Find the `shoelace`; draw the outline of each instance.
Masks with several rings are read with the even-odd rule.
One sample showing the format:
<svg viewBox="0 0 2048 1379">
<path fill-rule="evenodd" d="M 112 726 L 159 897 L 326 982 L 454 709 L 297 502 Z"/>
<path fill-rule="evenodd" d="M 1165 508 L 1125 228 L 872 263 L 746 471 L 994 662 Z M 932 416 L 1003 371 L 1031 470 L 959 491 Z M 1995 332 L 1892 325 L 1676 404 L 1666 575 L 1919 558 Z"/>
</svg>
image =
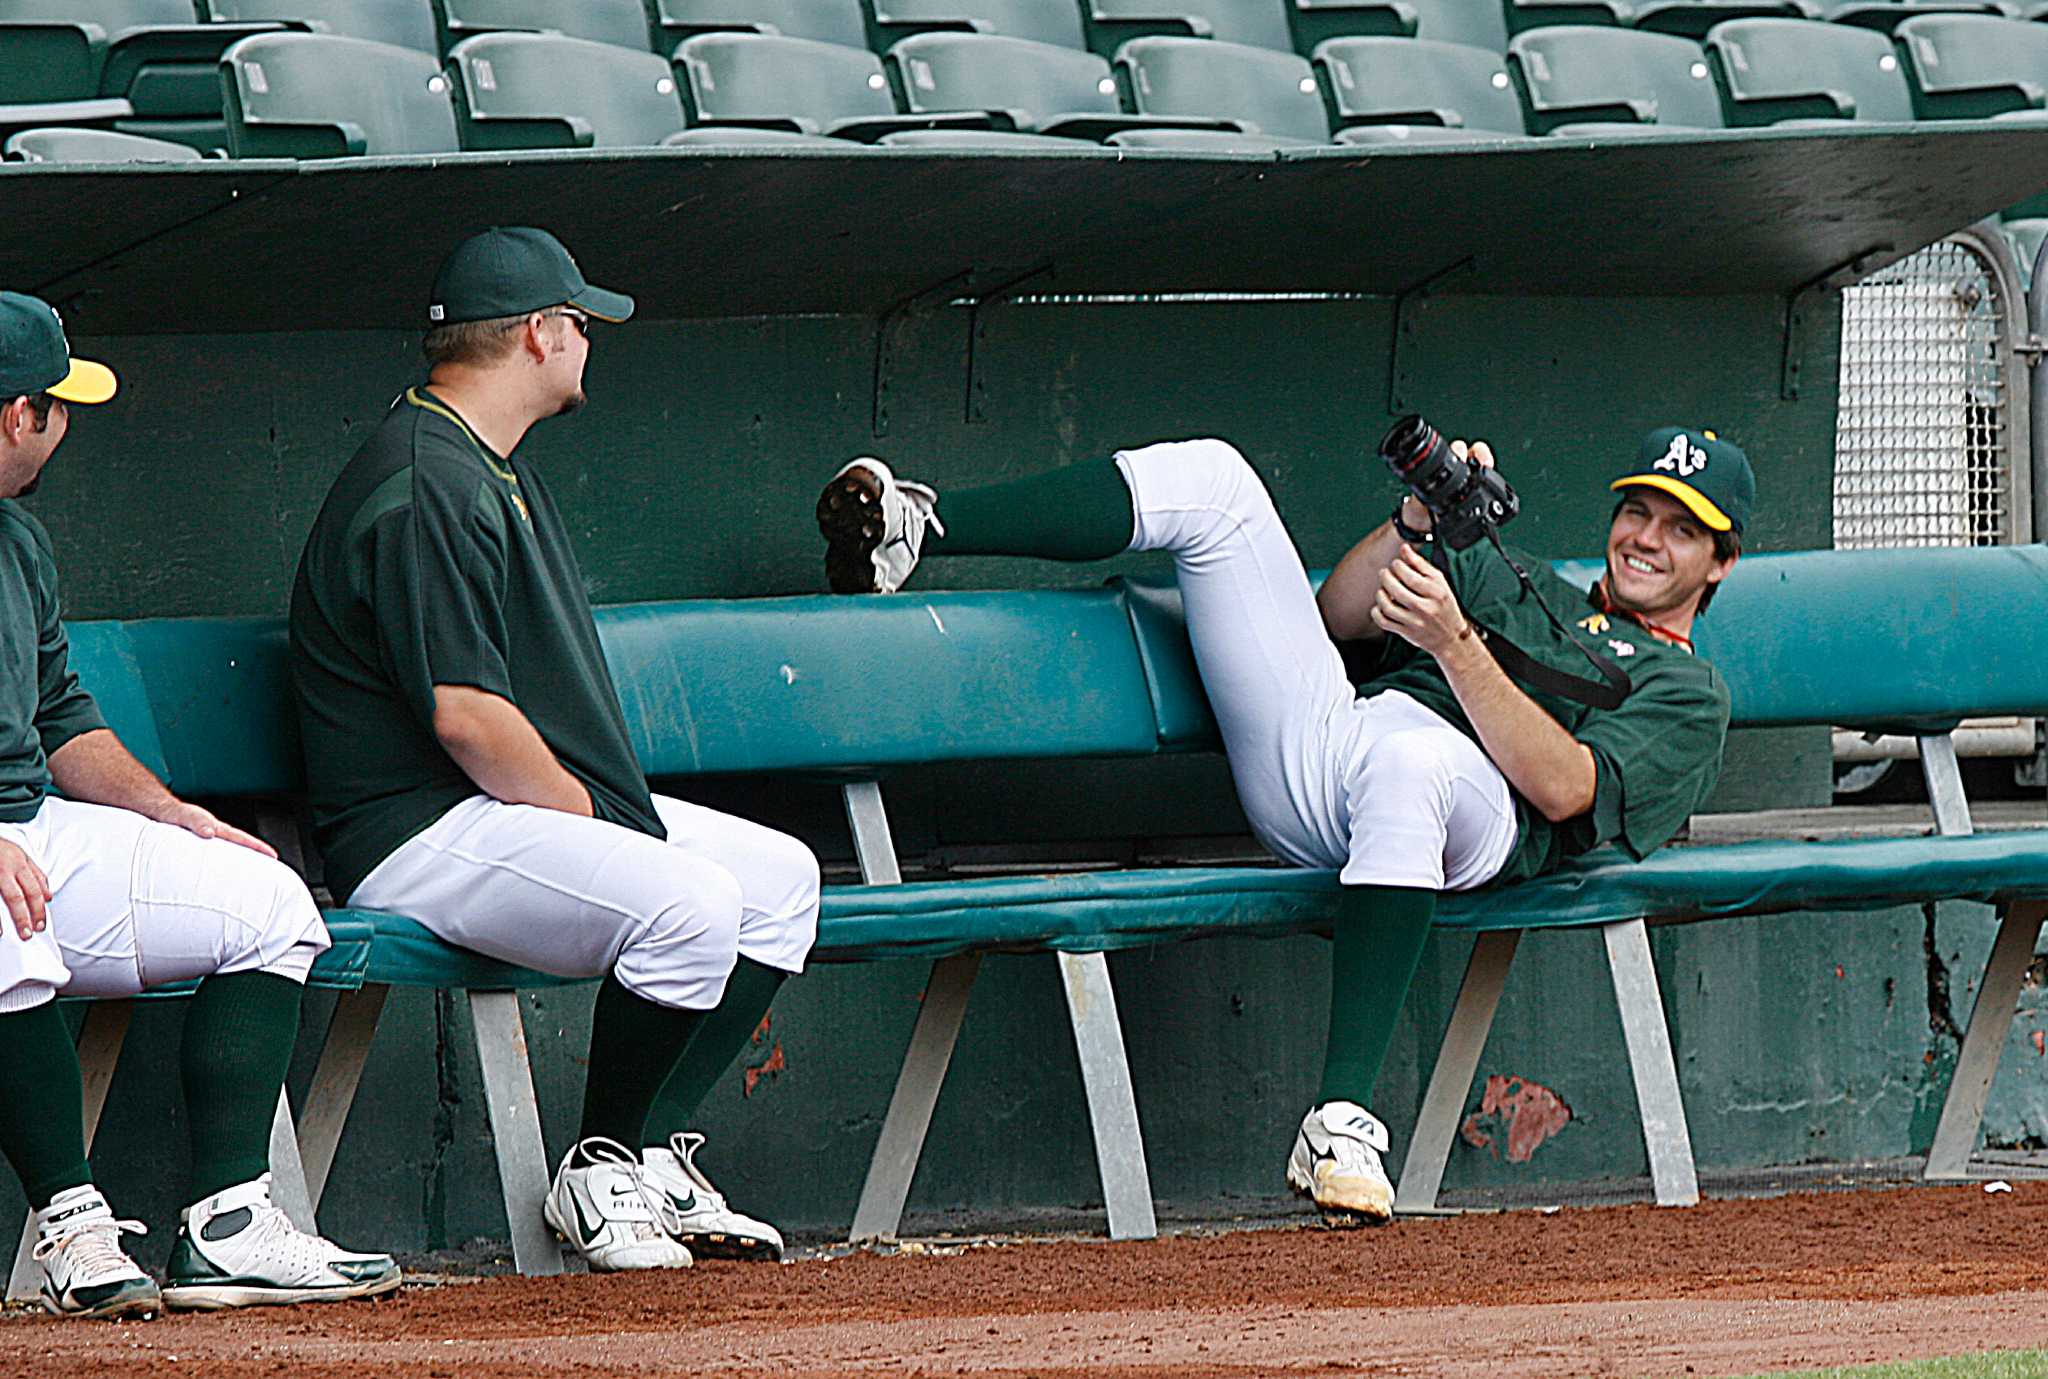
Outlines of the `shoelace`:
<svg viewBox="0 0 2048 1379">
<path fill-rule="evenodd" d="M 32 1249 L 32 1258 L 38 1262 L 59 1251 L 76 1245 L 76 1253 L 81 1272 L 96 1273 L 106 1271 L 132 1270 L 136 1267 L 119 1248 L 119 1237 L 121 1233 L 147 1234 L 147 1227 L 137 1219 L 108 1219 L 81 1224 L 40 1239 Z"/>
</svg>

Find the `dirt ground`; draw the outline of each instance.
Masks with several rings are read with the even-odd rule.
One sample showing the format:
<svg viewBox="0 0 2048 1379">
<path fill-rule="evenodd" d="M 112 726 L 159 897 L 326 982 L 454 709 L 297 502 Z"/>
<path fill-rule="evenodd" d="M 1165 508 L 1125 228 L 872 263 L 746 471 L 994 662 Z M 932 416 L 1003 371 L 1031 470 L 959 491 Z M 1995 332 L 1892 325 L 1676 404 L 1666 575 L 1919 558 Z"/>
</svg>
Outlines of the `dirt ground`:
<svg viewBox="0 0 2048 1379">
<path fill-rule="evenodd" d="M 17 1311 L 0 1320 L 0 1375 L 425 1376 L 772 1374 L 778 1379 L 865 1374 L 1157 1375 L 1350 1374 L 1520 1379 L 1526 1376 L 1708 1376 L 2048 1344 L 2048 1182 L 1990 1195 L 1979 1186 L 1852 1191 L 1708 1202 L 1688 1211 L 1632 1206 L 1407 1220 L 1374 1232 L 1333 1232 L 1315 1228 L 1189 1233 L 1150 1242 L 997 1243 L 769 1264 L 702 1263 L 688 1272 L 533 1280 L 507 1277 L 411 1288 L 386 1301 L 113 1324 L 63 1321 Z"/>
</svg>

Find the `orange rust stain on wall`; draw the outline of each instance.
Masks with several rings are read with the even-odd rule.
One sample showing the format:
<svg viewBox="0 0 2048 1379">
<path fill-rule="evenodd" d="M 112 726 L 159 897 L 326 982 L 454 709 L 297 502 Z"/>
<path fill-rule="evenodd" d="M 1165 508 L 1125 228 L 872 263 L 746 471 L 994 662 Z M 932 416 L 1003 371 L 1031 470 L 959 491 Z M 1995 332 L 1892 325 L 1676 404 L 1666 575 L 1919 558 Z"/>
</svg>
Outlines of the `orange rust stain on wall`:
<svg viewBox="0 0 2048 1379">
<path fill-rule="evenodd" d="M 1461 1133 L 1467 1144 L 1488 1150 L 1512 1163 L 1527 1163 L 1540 1145 L 1563 1129 L 1573 1117 L 1570 1107 L 1553 1089 L 1523 1078 L 1489 1074 L 1479 1110 L 1466 1118 Z"/>
</svg>

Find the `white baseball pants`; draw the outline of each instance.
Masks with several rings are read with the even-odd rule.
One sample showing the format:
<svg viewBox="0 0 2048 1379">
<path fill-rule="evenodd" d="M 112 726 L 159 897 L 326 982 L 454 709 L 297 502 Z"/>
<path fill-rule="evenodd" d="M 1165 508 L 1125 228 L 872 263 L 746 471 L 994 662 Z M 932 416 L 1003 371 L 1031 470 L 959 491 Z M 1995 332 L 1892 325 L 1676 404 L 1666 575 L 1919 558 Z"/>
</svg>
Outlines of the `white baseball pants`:
<svg viewBox="0 0 2048 1379">
<path fill-rule="evenodd" d="M 1132 549 L 1172 551 L 1196 662 L 1219 726 L 1242 805 L 1258 840 L 1283 860 L 1304 867 L 1338 867 L 1343 883 L 1461 891 L 1484 884 L 1506 863 L 1517 839 L 1510 785 L 1476 742 L 1429 709 L 1398 691 L 1360 699 L 1321 620 L 1304 566 L 1263 484 L 1238 451 L 1219 439 L 1155 444 L 1115 456 L 1135 499 L 1136 525 Z"/>
<path fill-rule="evenodd" d="M 302 881 L 284 864 L 223 840 L 208 840 L 127 810 L 49 797 L 28 823 L 0 823 L 0 837 L 22 848 L 46 874 L 52 890 L 46 930 L 23 942 L 8 919 L 0 936 L 0 1014 L 33 1008 L 59 995 L 129 997 L 147 988 L 212 975 L 259 969 L 304 983 L 314 960 L 331 942 L 316 906 Z"/>
<path fill-rule="evenodd" d="M 456 806 L 381 862 L 351 895 L 351 905 L 406 914 L 452 944 L 554 975 L 592 978 L 612 972 L 629 992 L 664 1006 L 705 1010 L 717 1006 L 738 955 L 790 973 L 801 971 L 816 934 L 820 881 L 817 860 L 800 841 L 744 819 L 657 794 L 652 800 L 669 836 L 666 841 L 608 822 L 476 795 Z"/>
</svg>

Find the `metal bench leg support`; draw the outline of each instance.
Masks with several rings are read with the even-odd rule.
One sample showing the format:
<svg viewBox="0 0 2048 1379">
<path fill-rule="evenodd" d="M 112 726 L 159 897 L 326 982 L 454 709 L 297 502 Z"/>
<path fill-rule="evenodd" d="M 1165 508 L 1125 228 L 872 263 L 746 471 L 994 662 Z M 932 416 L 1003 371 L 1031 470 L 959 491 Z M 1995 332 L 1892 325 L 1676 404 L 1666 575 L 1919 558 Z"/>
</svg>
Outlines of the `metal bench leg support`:
<svg viewBox="0 0 2048 1379">
<path fill-rule="evenodd" d="M 562 1252 L 541 1214 L 551 1181 L 517 993 L 512 991 L 469 991 L 468 997 L 516 1267 L 522 1275 L 557 1275 L 563 1271 Z"/>
<path fill-rule="evenodd" d="M 1657 1204 L 1665 1206 L 1690 1206 L 1699 1203 L 1697 1178 L 1675 1063 L 1644 922 L 1640 919 L 1602 925 L 1613 985 L 1625 1035 Z"/>
<path fill-rule="evenodd" d="M 298 1142 L 310 1204 L 317 1212 L 388 994 L 388 985 L 374 984 L 341 994 L 330 1018 L 320 1056 L 307 1091 L 299 1125 Z"/>
<path fill-rule="evenodd" d="M 1927 1180 L 1953 1180 L 1970 1177 L 1969 1164 L 1990 1090 L 2014 1015 L 2025 972 L 2032 960 L 2044 918 L 2048 918 L 2048 902 L 2020 902 L 2006 908 L 1980 986 L 1923 1173 Z"/>
<path fill-rule="evenodd" d="M 1520 937 L 1520 930 L 1481 933 L 1474 944 L 1457 1000 L 1428 1084 L 1405 1160 L 1394 1204 L 1396 1212 L 1433 1213 L 1464 1108 Z"/>
<path fill-rule="evenodd" d="M 130 1021 L 133 1003 L 125 1000 L 96 1001 L 88 1010 L 76 1047 L 82 1075 L 84 1142 L 90 1151 Z M 40 1270 L 30 1257 L 34 1245 L 32 1212 L 23 1227 L 6 1295 L 9 1302 L 35 1299 L 40 1290 Z"/>
<path fill-rule="evenodd" d="M 1156 1236 L 1157 1229 L 1132 1081 L 1106 959 L 1102 953 L 1076 954 L 1060 953 L 1059 962 L 1088 1103 L 1111 1239 L 1148 1239 Z"/>
<path fill-rule="evenodd" d="M 269 1160 L 271 1167 L 273 1201 L 299 1229 L 316 1234 L 315 1214 L 299 1149 L 297 1130 L 286 1090 L 280 1088 L 270 1139 Z"/>
<path fill-rule="evenodd" d="M 981 959 L 978 953 L 942 959 L 932 966 L 919 1014 L 856 1210 L 849 1237 L 852 1243 L 895 1239 L 935 1105 L 947 1071 Z"/>
</svg>

